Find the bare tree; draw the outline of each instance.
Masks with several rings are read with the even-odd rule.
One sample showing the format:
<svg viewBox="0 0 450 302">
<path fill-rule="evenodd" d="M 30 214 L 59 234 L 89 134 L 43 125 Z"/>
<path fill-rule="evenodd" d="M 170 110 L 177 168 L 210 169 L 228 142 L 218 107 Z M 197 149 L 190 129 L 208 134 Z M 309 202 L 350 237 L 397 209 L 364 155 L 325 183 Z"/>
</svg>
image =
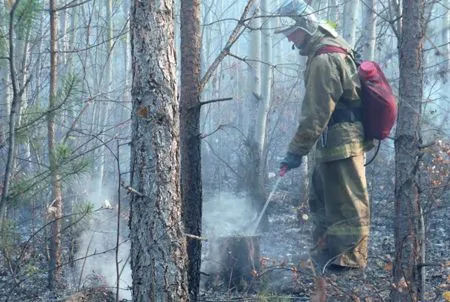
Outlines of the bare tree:
<svg viewBox="0 0 450 302">
<path fill-rule="evenodd" d="M 133 283 L 133 301 L 188 301 L 186 243 L 182 229 L 182 210 L 179 179 L 179 124 L 177 94 L 175 44 L 174 39 L 174 1 L 163 2 L 154 0 L 132 1 L 130 26 L 131 36 L 133 81 L 132 86 L 132 128 L 131 185 L 135 190 L 131 197 L 130 222 L 131 254 L 131 263 Z"/>
<path fill-rule="evenodd" d="M 424 231 L 421 221 L 422 216 L 419 195 L 419 189 L 417 181 L 420 157 L 420 139 L 419 135 L 423 90 L 423 50 L 424 28 L 424 0 L 403 1 L 402 8 L 402 21 L 399 51 L 400 75 L 399 91 L 400 97 L 398 118 L 395 143 L 396 161 L 395 202 L 395 258 L 393 274 L 395 287 L 391 293 L 391 301 L 419 301 L 421 286 L 420 266 L 423 262 L 422 256 L 423 248 L 422 240 Z"/>
</svg>

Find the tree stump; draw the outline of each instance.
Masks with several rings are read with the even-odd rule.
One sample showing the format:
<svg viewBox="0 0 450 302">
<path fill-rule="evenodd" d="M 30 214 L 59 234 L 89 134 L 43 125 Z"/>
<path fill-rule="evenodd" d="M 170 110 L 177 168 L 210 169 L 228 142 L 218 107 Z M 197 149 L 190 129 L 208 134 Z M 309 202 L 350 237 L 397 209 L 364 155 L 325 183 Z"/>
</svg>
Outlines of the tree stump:
<svg viewBox="0 0 450 302">
<path fill-rule="evenodd" d="M 225 237 L 217 238 L 218 250 L 220 254 L 221 263 L 220 268 L 220 274 L 221 278 L 229 290 L 233 288 L 238 290 L 248 289 L 251 284 L 255 279 L 260 268 L 260 247 L 259 236 L 233 236 L 231 237 Z"/>
</svg>

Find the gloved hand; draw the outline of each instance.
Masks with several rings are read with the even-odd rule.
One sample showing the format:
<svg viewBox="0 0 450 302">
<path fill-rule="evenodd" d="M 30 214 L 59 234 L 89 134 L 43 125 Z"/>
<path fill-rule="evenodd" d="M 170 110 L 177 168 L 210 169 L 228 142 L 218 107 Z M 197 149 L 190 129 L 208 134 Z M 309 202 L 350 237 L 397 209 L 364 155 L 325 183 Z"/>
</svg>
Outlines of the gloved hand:
<svg viewBox="0 0 450 302">
<path fill-rule="evenodd" d="M 288 170 L 299 167 L 301 165 L 302 161 L 302 156 L 297 155 L 290 152 L 287 152 L 285 158 L 281 161 L 280 165 L 280 169 L 286 169 Z"/>
</svg>

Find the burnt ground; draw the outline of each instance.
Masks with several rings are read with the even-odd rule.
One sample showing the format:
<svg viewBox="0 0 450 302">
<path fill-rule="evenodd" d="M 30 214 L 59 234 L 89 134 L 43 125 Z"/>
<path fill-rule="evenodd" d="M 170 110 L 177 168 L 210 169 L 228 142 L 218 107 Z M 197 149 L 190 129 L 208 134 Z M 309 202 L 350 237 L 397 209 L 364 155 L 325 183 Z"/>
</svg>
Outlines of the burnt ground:
<svg viewBox="0 0 450 302">
<path fill-rule="evenodd" d="M 256 275 L 238 290 L 206 268 L 204 264 L 210 260 L 208 256 L 212 248 L 208 240 L 203 246 L 204 257 L 202 269 L 208 271 L 202 277 L 202 292 L 201 301 L 326 301 L 312 297 L 317 293 L 314 274 L 308 261 L 309 255 L 311 222 L 297 217 L 309 213 L 307 207 L 301 207 L 300 215 L 292 204 L 293 197 L 286 192 L 278 192 L 268 208 L 270 226 L 268 232 L 262 233 L 260 239 L 261 266 Z M 372 216 L 369 259 L 368 266 L 364 272 L 326 273 L 322 280 L 326 284 L 320 292 L 326 292 L 327 301 L 389 301 L 389 294 L 392 287 L 392 261 L 394 254 L 394 203 L 383 199 L 372 201 Z M 443 292 L 450 290 L 450 275 L 449 256 L 450 212 L 448 206 L 435 209 L 426 214 L 427 231 L 426 290 L 423 301 L 444 301 Z M 223 207 L 205 207 L 207 211 L 216 209 L 224 216 Z M 229 207 L 233 208 L 234 201 L 229 201 Z M 207 233 L 209 223 L 204 223 Z M 215 217 L 215 224 L 217 228 L 217 217 Z"/>
<path fill-rule="evenodd" d="M 291 187 L 281 187 L 276 193 L 268 208 L 270 225 L 267 232 L 260 234 L 259 240 L 260 254 L 260 269 L 238 289 L 217 276 L 214 272 L 217 266 L 212 265 L 219 251 L 212 248 L 213 236 L 239 235 L 239 231 L 252 225 L 255 214 L 249 216 L 250 209 L 246 205 L 245 195 L 239 197 L 229 194 L 224 194 L 219 198 L 205 198 L 204 213 L 204 236 L 209 239 L 203 243 L 202 284 L 200 301 L 326 301 L 312 298 L 318 293 L 315 276 L 308 261 L 310 244 L 309 236 L 311 229 L 311 221 L 297 218 L 309 214 L 306 206 L 301 207 L 300 215 L 297 214 L 297 207 L 293 205 L 298 194 L 291 191 Z M 372 192 L 373 199 L 369 262 L 366 272 L 350 272 L 343 274 L 327 274 L 323 280 L 325 284 L 320 292 L 326 292 L 329 301 L 387 301 L 392 283 L 392 265 L 390 261 L 393 257 L 394 247 L 393 229 L 394 225 L 394 211 L 392 199 Z M 46 260 L 39 254 L 27 275 L 17 285 L 8 276 L 8 270 L 0 266 L 0 301 L 80 301 L 101 302 L 114 301 L 114 289 L 105 286 L 104 280 L 97 275 L 81 293 L 75 288 L 64 288 L 56 294 L 46 290 Z M 450 217 L 448 201 L 426 211 L 427 240 L 426 292 L 423 301 L 444 301 L 443 293 L 450 290 L 450 255 L 449 251 Z"/>
</svg>

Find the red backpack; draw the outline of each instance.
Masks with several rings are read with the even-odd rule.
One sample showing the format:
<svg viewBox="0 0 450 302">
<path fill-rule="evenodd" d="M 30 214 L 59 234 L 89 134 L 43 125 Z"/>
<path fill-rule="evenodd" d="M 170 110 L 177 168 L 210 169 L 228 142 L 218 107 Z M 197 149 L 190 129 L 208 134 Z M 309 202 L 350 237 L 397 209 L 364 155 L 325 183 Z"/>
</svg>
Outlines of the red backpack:
<svg viewBox="0 0 450 302">
<path fill-rule="evenodd" d="M 376 139 L 381 140 L 389 136 L 391 130 L 395 122 L 397 114 L 397 109 L 396 100 L 391 88 L 385 76 L 380 67 L 376 62 L 370 61 L 363 61 L 358 65 L 358 73 L 361 84 L 361 97 L 363 104 L 363 115 L 362 119 L 366 138 L 371 139 Z M 347 50 L 338 46 L 326 45 L 318 50 L 315 55 L 330 53 L 341 53 L 348 54 Z"/>
</svg>

